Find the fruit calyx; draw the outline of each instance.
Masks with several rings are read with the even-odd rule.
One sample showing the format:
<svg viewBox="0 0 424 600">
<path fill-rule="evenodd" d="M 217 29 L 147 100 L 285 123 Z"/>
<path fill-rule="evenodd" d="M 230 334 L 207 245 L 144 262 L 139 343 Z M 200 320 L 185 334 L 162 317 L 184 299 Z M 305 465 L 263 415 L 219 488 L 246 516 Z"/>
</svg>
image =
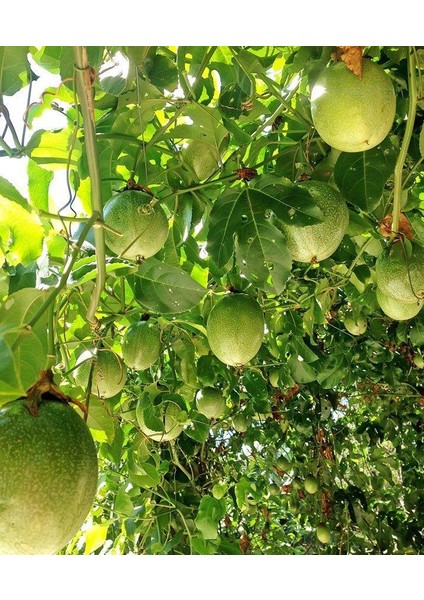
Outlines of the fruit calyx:
<svg viewBox="0 0 424 600">
<path fill-rule="evenodd" d="M 63 393 L 58 386 L 54 383 L 52 369 L 48 369 L 40 372 L 39 379 L 26 391 L 25 404 L 27 408 L 32 416 L 37 416 L 41 402 L 46 401 L 58 401 L 67 404 L 71 403 L 76 404 L 83 412 L 86 419 L 87 415 L 87 410 L 85 406 L 78 401 Z"/>
<path fill-rule="evenodd" d="M 140 185 L 136 183 L 135 179 L 130 178 L 127 182 L 126 186 L 120 190 L 118 192 L 122 192 L 130 190 L 142 191 L 148 194 L 153 197 L 153 193 L 150 189 L 149 187 Z"/>
</svg>

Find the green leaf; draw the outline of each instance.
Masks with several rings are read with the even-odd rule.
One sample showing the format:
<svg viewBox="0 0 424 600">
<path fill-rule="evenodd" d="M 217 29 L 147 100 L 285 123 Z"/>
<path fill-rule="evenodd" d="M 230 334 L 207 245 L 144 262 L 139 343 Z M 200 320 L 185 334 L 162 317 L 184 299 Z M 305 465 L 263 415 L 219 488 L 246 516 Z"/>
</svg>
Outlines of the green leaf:
<svg viewBox="0 0 424 600">
<path fill-rule="evenodd" d="M 147 462 L 138 465 L 137 478 L 137 483 L 143 487 L 149 488 L 154 487 L 160 484 L 161 480 L 161 476 L 155 466 Z"/>
<path fill-rule="evenodd" d="M 298 383 L 304 384 L 309 383 L 313 381 L 317 378 L 317 374 L 314 368 L 309 364 L 303 361 L 299 360 L 299 358 L 295 356 L 291 356 L 288 361 L 292 377 Z"/>
<path fill-rule="evenodd" d="M 154 85 L 161 89 L 165 89 L 173 92 L 178 87 L 178 73 L 176 65 L 169 57 L 158 54 L 154 57 L 148 72 L 149 78 Z"/>
<path fill-rule="evenodd" d="M 333 355 L 326 360 L 320 367 L 318 374 L 316 378 L 322 387 L 326 389 L 335 388 L 342 381 L 346 374 L 345 371 L 346 367 L 344 357 L 341 355 Z"/>
<path fill-rule="evenodd" d="M 184 433 L 194 440 L 202 444 L 206 442 L 209 436 L 209 432 L 210 428 L 209 419 L 202 414 L 194 410 L 190 411 L 190 417 L 191 421 L 190 425 L 184 429 Z"/>
<path fill-rule="evenodd" d="M 53 173 L 40 167 L 36 162 L 30 159 L 28 162 L 28 166 L 27 170 L 28 174 L 28 187 L 31 205 L 35 208 L 39 210 L 49 211 L 49 187 L 53 177 Z"/>
<path fill-rule="evenodd" d="M 1 357 L 0 380 L 5 387 L 2 395 L 5 402 L 5 389 L 10 401 L 10 394 L 15 390 L 19 391 L 19 395 L 35 383 L 39 376 L 40 371 L 46 368 L 48 347 L 47 342 L 47 312 L 44 313 L 31 329 L 25 328 L 46 300 L 49 292 L 26 288 L 11 294 L 0 308 L 0 338 L 2 343 L 0 347 Z"/>
<path fill-rule="evenodd" d="M 0 95 L 13 95 L 29 82 L 29 74 L 30 70 L 27 57 L 28 47 L 12 46 L 0 46 Z"/>
<path fill-rule="evenodd" d="M 410 339 L 411 341 L 414 346 L 420 346 L 424 345 L 424 324 L 418 322 L 412 328 L 409 333 Z"/>
<path fill-rule="evenodd" d="M 336 163 L 334 171 L 335 182 L 347 201 L 365 212 L 372 212 L 379 205 L 385 185 L 393 170 L 396 159 L 397 153 L 392 146 L 386 143 L 364 152 L 354 153 L 341 153 Z"/>
<path fill-rule="evenodd" d="M 134 510 L 133 504 L 128 494 L 125 490 L 125 486 L 121 486 L 117 492 L 114 505 L 114 509 L 118 514 L 126 516 L 131 516 Z"/>
<path fill-rule="evenodd" d="M 30 211 L 30 206 L 29 208 L 28 202 L 12 184 L 7 180 L 0 176 L 0 195 L 20 205 L 27 210 Z"/>
<path fill-rule="evenodd" d="M 248 279 L 252 284 L 261 289 L 273 293 L 280 294 L 284 290 L 291 271 L 292 261 L 290 253 L 285 244 L 285 239 L 282 233 L 270 221 L 261 221 L 261 214 L 258 220 L 254 220 L 255 215 L 251 212 L 252 220 L 246 223 L 238 235 L 236 253 L 240 274 Z"/>
<path fill-rule="evenodd" d="M 424 160 L 424 124 L 421 128 L 421 131 L 419 137 L 419 147 L 421 156 Z"/>
<path fill-rule="evenodd" d="M 224 499 L 218 500 L 210 496 L 203 496 L 200 503 L 198 512 L 195 521 L 196 528 L 201 532 L 205 540 L 213 540 L 218 538 L 218 533 L 217 528 L 220 520 L 225 516 L 226 510 L 226 504 Z"/>
<path fill-rule="evenodd" d="M 25 388 L 21 381 L 16 367 L 13 353 L 10 347 L 8 346 L 3 338 L 4 330 L 0 327 L 0 406 L 5 403 L 12 401 L 24 395 L 25 393 Z"/>
<path fill-rule="evenodd" d="M 38 165 L 52 171 L 66 168 L 68 164 L 70 167 L 77 168 L 79 159 L 81 158 L 81 142 L 75 138 L 74 132 L 70 129 L 63 129 L 58 132 L 45 131 L 41 130 L 36 132 L 32 137 L 26 148 L 29 155 Z"/>
<path fill-rule="evenodd" d="M 192 124 L 182 124 L 175 127 L 168 133 L 163 136 L 164 139 L 172 139 L 176 140 L 187 139 L 194 139 L 203 141 L 213 147 L 215 154 L 220 156 L 224 142 L 228 136 L 228 132 L 222 123 L 221 116 L 218 109 L 214 108 L 210 108 L 200 104 L 193 104 L 188 107 L 184 114 L 191 119 Z"/>
<path fill-rule="evenodd" d="M 44 237 L 44 231 L 39 217 L 33 212 L 29 212 L 23 208 L 20 204 L 0 197 L 0 244 L 10 265 L 17 265 L 21 263 L 25 266 L 38 259 L 42 252 L 42 245 Z M 7 228 L 8 235 L 5 235 L 4 228 Z"/>
<path fill-rule="evenodd" d="M 133 81 L 135 72 L 134 69 L 130 69 L 130 64 L 129 59 L 120 52 L 118 52 L 109 60 L 102 64 L 99 73 L 99 85 L 105 92 L 118 97 L 128 86 Z"/>
<path fill-rule="evenodd" d="M 236 238 L 236 256 L 241 274 L 257 287 L 266 291 L 279 294 L 283 291 L 291 271 L 291 258 L 286 246 L 284 236 L 270 220 L 269 207 L 273 203 L 273 199 L 260 191 L 253 189 L 247 189 L 238 194 L 233 192 L 225 194 L 218 199 L 211 212 L 207 249 L 210 255 L 220 268 L 225 267 L 234 252 L 234 238 Z"/>
<path fill-rule="evenodd" d="M 113 417 L 108 413 L 104 404 L 98 398 L 91 394 L 90 400 L 89 413 L 87 423 L 90 429 L 100 432 L 105 435 L 97 436 L 99 440 L 103 438 L 110 442 L 114 439 L 115 431 L 115 425 Z"/>
<path fill-rule="evenodd" d="M 137 300 L 141 305 L 157 313 L 176 314 L 185 312 L 198 305 L 206 293 L 206 289 L 199 285 L 183 270 L 160 261 L 152 257 L 143 262 L 135 275 L 128 278 Z"/>
</svg>

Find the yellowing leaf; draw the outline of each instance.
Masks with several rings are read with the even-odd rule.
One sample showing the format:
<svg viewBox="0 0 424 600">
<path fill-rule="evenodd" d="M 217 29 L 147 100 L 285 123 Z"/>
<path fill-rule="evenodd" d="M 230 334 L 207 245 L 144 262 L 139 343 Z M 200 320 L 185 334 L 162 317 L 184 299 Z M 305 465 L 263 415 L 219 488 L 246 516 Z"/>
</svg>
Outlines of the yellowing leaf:
<svg viewBox="0 0 424 600">
<path fill-rule="evenodd" d="M 72 167 L 76 167 L 81 154 L 81 142 L 75 139 L 72 131 L 68 129 L 64 129 L 58 132 L 42 131 L 35 133 L 29 144 L 31 151 L 31 158 L 40 166 L 47 170 L 54 170 L 66 168 L 68 164 Z"/>
<path fill-rule="evenodd" d="M 103 545 L 106 540 L 108 529 L 108 524 L 105 525 L 95 524 L 85 533 L 85 547 L 84 554 L 88 555 L 95 551 Z"/>
<path fill-rule="evenodd" d="M 14 265 L 21 263 L 26 266 L 37 259 L 42 254 L 42 244 L 44 236 L 43 228 L 40 220 L 36 214 L 28 211 L 20 205 L 1 196 L 0 197 L 0 231 L 1 233 L 0 244 L 9 264 Z M 6 235 L 6 227 L 9 234 Z"/>
</svg>

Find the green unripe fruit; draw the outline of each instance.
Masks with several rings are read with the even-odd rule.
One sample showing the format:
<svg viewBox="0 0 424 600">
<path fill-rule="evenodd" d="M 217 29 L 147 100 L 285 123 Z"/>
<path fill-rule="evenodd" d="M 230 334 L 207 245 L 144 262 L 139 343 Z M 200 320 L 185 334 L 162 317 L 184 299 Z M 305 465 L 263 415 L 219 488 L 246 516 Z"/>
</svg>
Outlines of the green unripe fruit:
<svg viewBox="0 0 424 600">
<path fill-rule="evenodd" d="M 276 462 L 278 468 L 284 471 L 288 471 L 291 467 L 291 463 L 290 462 L 287 458 L 283 457 L 279 457 Z"/>
<path fill-rule="evenodd" d="M 186 148 L 182 150 L 182 154 L 184 163 L 193 173 L 198 180 L 201 181 L 211 176 L 219 167 L 220 158 L 217 148 L 204 141 L 195 139 L 189 142 Z"/>
<path fill-rule="evenodd" d="M 139 401 L 136 408 L 136 417 L 141 431 L 150 439 L 159 442 L 164 442 L 173 440 L 177 438 L 183 430 L 184 426 L 180 418 L 183 411 L 177 403 L 171 400 L 163 400 L 159 406 L 160 417 L 159 417 L 162 422 L 162 430 L 153 430 L 148 427 L 145 422 L 144 409 L 144 403 Z"/>
<path fill-rule="evenodd" d="M 137 370 L 143 370 L 149 368 L 159 359 L 161 347 L 160 336 L 160 332 L 157 324 L 146 321 L 142 321 L 129 327 L 124 336 L 122 344 L 122 352 L 125 363 L 131 368 Z"/>
<path fill-rule="evenodd" d="M 231 293 L 222 297 L 212 309 L 209 315 L 207 323 L 207 336 L 210 347 L 217 358 L 227 365 L 240 366 L 249 362 L 258 352 L 262 344 L 264 333 L 264 319 L 262 309 L 255 299 L 246 294 Z"/>
<path fill-rule="evenodd" d="M 238 432 L 241 433 L 247 432 L 248 424 L 246 417 L 242 414 L 238 414 L 233 417 L 232 421 L 234 429 Z"/>
<path fill-rule="evenodd" d="M 268 488 L 268 489 L 270 496 L 276 496 L 280 494 L 280 488 L 279 486 L 275 484 L 271 484 Z"/>
<path fill-rule="evenodd" d="M 297 185 L 310 193 L 314 201 L 322 212 L 322 221 L 311 225 L 302 226 L 281 222 L 280 226 L 286 238 L 287 246 L 292 257 L 296 261 L 308 263 L 321 261 L 331 256 L 338 248 L 346 232 L 349 221 L 349 215 L 346 202 L 338 190 L 326 183 L 317 181 L 307 181 Z"/>
<path fill-rule="evenodd" d="M 327 526 L 321 525 L 319 525 L 316 531 L 316 534 L 317 538 L 321 543 L 326 544 L 330 541 L 331 537 L 331 533 Z"/>
<path fill-rule="evenodd" d="M 394 320 L 402 321 L 404 320 L 408 320 L 416 316 L 420 311 L 424 303 L 423 300 L 410 303 L 403 302 L 385 294 L 377 287 L 376 294 L 378 303 L 382 311 L 389 317 Z"/>
<path fill-rule="evenodd" d="M 397 242 L 386 249 L 377 257 L 375 268 L 377 281 L 377 285 L 383 295 L 388 296 L 405 303 L 417 303 L 419 299 L 424 299 L 424 248 L 413 242 L 411 247 L 405 245 L 401 242 Z"/>
<path fill-rule="evenodd" d="M 243 511 L 246 515 L 252 516 L 256 514 L 257 512 L 257 507 L 255 504 L 247 503 Z"/>
<path fill-rule="evenodd" d="M 159 204 L 152 205 L 152 197 L 147 193 L 136 190 L 127 190 L 112 197 L 106 204 L 104 210 L 104 220 L 107 225 L 122 235 L 117 235 L 105 229 L 105 241 L 110 250 L 119 256 L 134 261 L 140 257 L 147 258 L 156 254 L 164 245 L 168 236 L 169 229 L 166 214 Z"/>
<path fill-rule="evenodd" d="M 67 404 L 59 401 L 45 400 L 40 403 L 37 416 L 31 415 L 23 400 L 17 400 L 2 406 L 0 410 L 0 554 L 55 554 L 71 540 L 83 524 L 95 497 L 98 473 L 96 449 L 88 427 L 76 411 Z"/>
<path fill-rule="evenodd" d="M 424 368 L 424 357 L 419 354 L 415 354 L 414 357 L 414 363 L 417 368 L 422 369 Z"/>
<path fill-rule="evenodd" d="M 365 58 L 363 62 L 363 75 L 361 79 L 351 71 L 344 62 L 334 63 L 324 69 L 316 81 L 311 91 L 311 112 L 313 121 L 318 133 L 327 144 L 343 152 L 359 152 L 368 150 L 376 146 L 388 135 L 395 117 L 396 101 L 393 85 L 389 77 L 380 66 Z"/>
<path fill-rule="evenodd" d="M 226 405 L 225 399 L 221 391 L 215 388 L 210 387 L 206 387 L 200 390 L 196 398 L 196 402 L 197 410 L 208 418 L 211 419 L 217 419 L 221 417 L 225 411 Z"/>
<path fill-rule="evenodd" d="M 310 494 L 314 494 L 317 492 L 318 488 L 318 482 L 316 478 L 312 476 L 308 476 L 305 480 L 304 485 L 305 491 Z"/>
<path fill-rule="evenodd" d="M 76 364 L 79 365 L 74 372 L 75 381 L 81 388 L 86 388 L 88 384 L 90 370 L 92 361 L 95 360 L 93 371 L 91 391 L 94 394 L 102 398 L 108 398 L 116 395 L 123 389 L 126 379 L 126 366 L 118 356 L 112 351 L 102 349 L 97 351 L 89 350 L 83 352 L 78 358 Z"/>
</svg>

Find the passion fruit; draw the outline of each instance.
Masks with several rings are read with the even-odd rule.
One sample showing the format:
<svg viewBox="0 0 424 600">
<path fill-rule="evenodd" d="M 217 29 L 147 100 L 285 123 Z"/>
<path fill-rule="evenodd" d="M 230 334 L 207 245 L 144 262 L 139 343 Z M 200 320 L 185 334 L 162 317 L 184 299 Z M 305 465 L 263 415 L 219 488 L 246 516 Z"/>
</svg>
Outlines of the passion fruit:
<svg viewBox="0 0 424 600">
<path fill-rule="evenodd" d="M 197 180 L 201 181 L 210 177 L 219 167 L 220 157 L 217 149 L 210 144 L 202 140 L 195 139 L 195 140 L 190 141 L 186 148 L 182 150 L 182 154 L 184 163 L 195 176 Z"/>
<path fill-rule="evenodd" d="M 323 217 L 321 222 L 303 226 L 281 222 L 280 226 L 286 238 L 287 246 L 293 260 L 306 263 L 319 262 L 331 256 L 339 246 L 346 232 L 349 221 L 349 215 L 346 202 L 338 190 L 326 183 L 318 181 L 310 181 L 297 184 L 302 188 L 309 192 L 317 205 L 321 209 Z"/>
<path fill-rule="evenodd" d="M 158 203 L 154 204 L 150 195 L 142 191 L 136 190 L 126 190 L 115 195 L 107 202 L 104 208 L 104 222 L 116 233 L 105 229 L 105 240 L 108 247 L 115 254 L 123 258 L 134 260 L 151 257 L 161 250 L 167 239 L 169 230 L 167 217 L 162 207 Z"/>
<path fill-rule="evenodd" d="M 409 248 L 402 242 L 396 242 L 381 252 L 378 257 L 375 265 L 377 285 L 383 295 L 389 296 L 403 303 L 416 303 L 424 298 L 424 248 L 413 241 Z"/>
<path fill-rule="evenodd" d="M 103 349 L 99 350 L 86 350 L 79 356 L 76 363 L 78 366 L 75 370 L 74 375 L 76 383 L 83 388 L 87 388 L 92 361 L 94 361 L 91 389 L 92 393 L 102 398 L 108 398 L 116 395 L 123 389 L 126 379 L 126 366 L 117 354 L 109 350 Z"/>
<path fill-rule="evenodd" d="M 306 478 L 304 482 L 304 486 L 305 490 L 307 493 L 312 495 L 316 493 L 318 489 L 318 481 L 315 477 L 311 475 Z"/>
<path fill-rule="evenodd" d="M 91 507 L 96 493 L 98 472 L 96 448 L 87 425 L 71 406 L 61 401 L 45 400 L 40 403 L 37 416 L 32 416 L 23 399 L 19 399 L 3 405 L 0 410 L 0 554 L 55 554 L 69 542 L 81 527 Z"/>
<path fill-rule="evenodd" d="M 210 347 L 215 356 L 225 364 L 233 366 L 240 366 L 245 364 L 255 357 L 261 346 L 264 334 L 264 318 L 262 310 L 259 304 L 253 297 L 243 293 L 232 293 L 222 297 L 212 309 L 209 315 L 207 323 L 207 336 Z"/>
<path fill-rule="evenodd" d="M 331 538 L 331 533 L 328 527 L 324 525 L 320 525 L 317 527 L 316 534 L 317 538 L 321 543 L 325 544 L 329 543 L 329 542 Z"/>
<path fill-rule="evenodd" d="M 138 371 L 148 369 L 159 359 L 161 347 L 160 332 L 157 324 L 149 321 L 141 321 L 129 327 L 124 335 L 122 343 L 122 352 L 123 358 L 127 366 Z"/>
<path fill-rule="evenodd" d="M 402 321 L 411 319 L 419 313 L 424 303 L 424 300 L 417 301 L 410 303 L 403 302 L 383 293 L 378 287 L 376 293 L 377 301 L 382 311 L 389 317 L 394 320 Z"/>
<path fill-rule="evenodd" d="M 217 419 L 221 417 L 225 411 L 226 406 L 226 402 L 224 397 L 222 391 L 212 387 L 205 387 L 197 393 L 196 402 L 197 410 L 208 418 L 211 419 Z"/>
<path fill-rule="evenodd" d="M 322 71 L 311 90 L 311 109 L 312 119 L 318 133 L 325 142 L 338 150 L 345 152 L 359 152 L 368 150 L 376 146 L 388 135 L 395 117 L 396 101 L 394 89 L 391 80 L 382 67 L 366 58 L 363 62 L 363 74 L 362 79 L 356 75 L 342 62 L 333 63 Z"/>
</svg>

